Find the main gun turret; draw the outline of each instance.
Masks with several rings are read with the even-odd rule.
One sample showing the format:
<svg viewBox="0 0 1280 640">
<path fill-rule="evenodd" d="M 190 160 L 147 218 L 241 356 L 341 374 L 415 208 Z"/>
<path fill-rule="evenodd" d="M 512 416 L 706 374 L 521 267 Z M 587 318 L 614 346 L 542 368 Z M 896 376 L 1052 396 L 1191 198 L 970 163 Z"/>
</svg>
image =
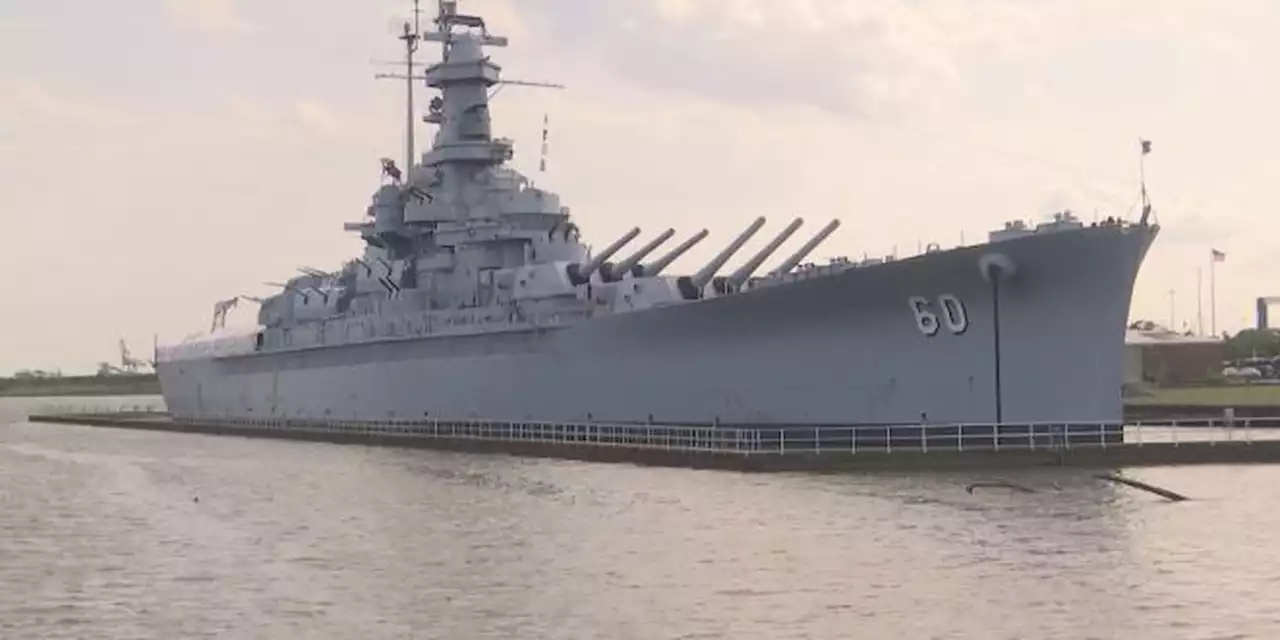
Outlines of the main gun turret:
<svg viewBox="0 0 1280 640">
<path fill-rule="evenodd" d="M 802 218 L 797 218 L 767 245 L 726 279 L 724 292 L 734 292 L 740 290 L 750 277 L 769 256 L 777 250 L 779 246 L 798 230 L 803 223 Z"/>
<path fill-rule="evenodd" d="M 814 249 L 841 225 L 839 219 L 833 220 L 800 248 L 769 273 L 770 277 L 780 277 L 788 273 L 796 266 Z"/>
<path fill-rule="evenodd" d="M 630 241 L 640 234 L 641 230 L 635 227 L 599 253 L 589 262 L 568 265 L 567 275 L 574 286 L 588 283 L 591 275 L 601 268 L 604 263 Z"/>
<path fill-rule="evenodd" d="M 678 285 L 683 297 L 690 300 L 700 298 L 700 292 L 711 280 L 724 263 L 750 239 L 765 223 L 765 217 L 759 217 L 721 252 L 700 270 L 692 276 L 680 278 Z"/>
<path fill-rule="evenodd" d="M 637 268 L 641 260 L 669 239 L 675 234 L 675 230 L 670 228 L 642 247 L 622 262 L 616 264 L 606 263 L 601 271 L 602 278 L 606 281 L 614 281 L 621 280 L 629 271 L 633 275 L 639 275 Z"/>
<path fill-rule="evenodd" d="M 653 277 L 658 275 L 673 262 L 690 249 L 709 235 L 709 231 L 705 228 L 700 231 L 682 243 L 654 262 L 641 266 L 637 275 L 643 277 Z"/>
</svg>

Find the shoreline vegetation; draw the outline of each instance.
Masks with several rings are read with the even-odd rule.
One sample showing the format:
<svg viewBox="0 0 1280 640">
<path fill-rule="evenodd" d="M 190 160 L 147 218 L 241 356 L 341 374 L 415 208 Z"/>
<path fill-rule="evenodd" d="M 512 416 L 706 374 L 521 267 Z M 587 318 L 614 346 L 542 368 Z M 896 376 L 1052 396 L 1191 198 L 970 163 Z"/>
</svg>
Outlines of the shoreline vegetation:
<svg viewBox="0 0 1280 640">
<path fill-rule="evenodd" d="M 108 375 L 61 376 L 35 377 L 31 376 L 0 378 L 0 397 L 44 397 L 160 395 L 160 387 L 156 373 L 145 373 L 131 374 L 125 373 Z"/>
</svg>

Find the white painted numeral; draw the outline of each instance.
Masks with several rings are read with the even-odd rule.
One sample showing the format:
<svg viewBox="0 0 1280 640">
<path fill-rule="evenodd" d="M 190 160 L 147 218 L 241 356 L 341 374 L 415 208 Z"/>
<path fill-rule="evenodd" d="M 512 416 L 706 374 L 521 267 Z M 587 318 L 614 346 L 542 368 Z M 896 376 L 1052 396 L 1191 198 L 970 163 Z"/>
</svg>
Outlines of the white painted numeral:
<svg viewBox="0 0 1280 640">
<path fill-rule="evenodd" d="M 962 334 L 967 330 L 969 322 L 967 315 L 967 311 L 962 301 L 952 294 L 942 294 L 938 300 L 939 304 L 943 312 L 943 317 L 948 329 L 954 334 L 958 335 Z"/>
<path fill-rule="evenodd" d="M 943 294 L 938 297 L 936 305 L 940 313 L 934 311 L 932 302 L 926 298 L 918 296 L 913 296 L 908 299 L 908 303 L 913 312 L 918 329 L 926 336 L 933 336 L 937 334 L 941 326 L 945 325 L 952 334 L 958 335 L 962 334 L 967 330 L 969 323 L 966 307 L 959 298 L 951 294 Z"/>
<path fill-rule="evenodd" d="M 939 328 L 939 321 L 937 315 L 932 312 L 929 308 L 930 302 L 925 298 L 917 296 L 911 296 L 908 301 L 913 311 L 918 328 L 925 336 L 932 336 L 936 334 Z"/>
</svg>

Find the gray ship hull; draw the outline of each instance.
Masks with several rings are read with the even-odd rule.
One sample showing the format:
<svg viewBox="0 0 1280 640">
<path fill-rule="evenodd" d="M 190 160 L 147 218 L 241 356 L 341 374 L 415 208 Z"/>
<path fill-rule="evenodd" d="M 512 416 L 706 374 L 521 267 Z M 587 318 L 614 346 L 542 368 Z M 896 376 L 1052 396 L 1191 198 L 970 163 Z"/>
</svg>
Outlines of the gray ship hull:
<svg viewBox="0 0 1280 640">
<path fill-rule="evenodd" d="M 295 352 L 160 362 L 157 367 L 166 404 L 175 415 L 192 418 L 294 418 L 344 420 L 506 420 L 766 424 L 903 424 L 928 422 L 1118 422 L 1122 419 L 1123 339 L 1134 279 L 1157 230 L 1153 228 L 1108 226 L 1041 234 L 941 252 L 719 298 L 589 319 L 565 328 L 463 337 L 436 337 L 390 343 L 337 346 Z M 1015 275 L 995 292 L 978 265 L 983 255 L 1004 254 L 1018 267 Z M 926 335 L 909 300 L 918 296 L 941 321 L 934 335 Z M 963 304 L 963 318 L 955 306 L 940 306 L 941 295 Z"/>
</svg>

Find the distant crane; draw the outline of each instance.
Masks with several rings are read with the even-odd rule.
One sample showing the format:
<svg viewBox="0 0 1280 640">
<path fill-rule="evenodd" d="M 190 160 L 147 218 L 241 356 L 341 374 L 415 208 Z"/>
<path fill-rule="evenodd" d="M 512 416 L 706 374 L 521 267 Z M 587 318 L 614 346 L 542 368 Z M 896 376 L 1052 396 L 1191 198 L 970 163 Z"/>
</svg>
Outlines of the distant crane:
<svg viewBox="0 0 1280 640">
<path fill-rule="evenodd" d="M 134 358 L 131 354 L 124 339 L 122 337 L 119 341 L 120 359 L 120 364 L 116 365 L 106 362 L 99 362 L 98 375 L 103 376 L 107 375 L 136 374 L 140 373 L 143 368 L 148 367 L 153 367 L 154 363 L 150 361 L 142 359 Z"/>
<path fill-rule="evenodd" d="M 125 340 L 121 337 L 119 344 L 121 359 L 121 368 L 130 373 L 136 373 L 142 368 L 149 365 L 147 361 L 132 357 Z"/>
</svg>

